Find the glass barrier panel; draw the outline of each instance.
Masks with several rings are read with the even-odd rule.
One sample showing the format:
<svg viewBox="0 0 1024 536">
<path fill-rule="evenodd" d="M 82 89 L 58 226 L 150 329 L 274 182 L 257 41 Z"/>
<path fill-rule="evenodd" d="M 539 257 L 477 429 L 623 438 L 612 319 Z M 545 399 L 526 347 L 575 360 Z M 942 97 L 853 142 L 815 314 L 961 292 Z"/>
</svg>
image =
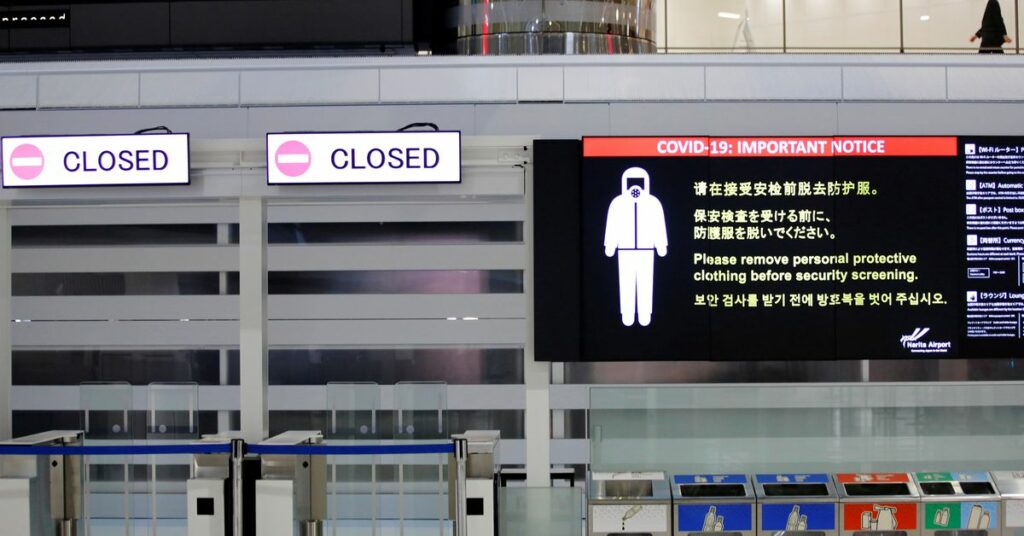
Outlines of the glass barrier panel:
<svg viewBox="0 0 1024 536">
<path fill-rule="evenodd" d="M 141 480 L 134 477 L 132 470 L 136 463 L 132 456 L 104 456 L 100 457 L 84 457 L 82 461 L 83 483 L 83 519 L 85 527 L 85 536 L 113 534 L 132 536 L 135 529 L 135 502 L 145 503 L 146 485 L 144 476 Z M 100 382 L 80 384 L 81 428 L 84 432 L 84 445 L 116 445 L 129 446 L 134 443 L 131 420 L 133 407 L 133 387 L 125 382 Z"/>
<path fill-rule="evenodd" d="M 499 536 L 540 535 L 582 535 L 582 515 L 583 501 L 582 488 L 539 488 L 503 487 L 498 489 Z"/>
<path fill-rule="evenodd" d="M 330 519 L 330 534 L 335 535 L 355 532 L 374 533 L 382 529 L 378 525 L 378 514 L 380 507 L 377 486 L 379 456 L 328 456 L 329 472 L 328 515 Z M 380 444 L 381 434 L 379 419 L 380 403 L 380 387 L 375 383 L 369 382 L 351 383 L 334 382 L 326 384 L 327 428 L 325 438 L 329 445 L 358 445 L 375 446 Z"/>
<path fill-rule="evenodd" d="M 659 470 L 689 473 L 735 472 L 740 473 L 776 472 L 921 471 L 942 468 L 973 471 L 1020 470 L 1020 453 L 1024 445 L 1024 389 L 1012 382 L 977 382 L 973 383 L 765 385 L 745 384 L 623 388 L 594 386 L 590 391 L 591 470 L 609 471 Z"/>
<path fill-rule="evenodd" d="M 430 454 L 402 455 L 397 461 L 397 510 L 395 518 L 399 519 L 399 531 L 412 529 L 446 532 L 451 530 L 448 515 L 447 455 Z M 404 382 L 394 385 L 394 433 L 393 438 L 396 443 L 411 442 L 442 442 L 450 440 L 447 416 L 447 384 L 443 382 Z"/>
<path fill-rule="evenodd" d="M 200 439 L 198 424 L 198 384 L 194 382 L 183 382 L 177 383 L 155 382 L 148 385 L 147 432 L 147 440 L 163 442 L 175 441 L 186 442 L 194 441 Z"/>
<path fill-rule="evenodd" d="M 199 395 L 198 384 L 193 382 L 175 383 L 154 382 L 148 385 L 148 405 L 146 413 L 146 443 L 163 444 L 188 443 L 200 439 L 198 420 Z M 153 535 L 184 531 L 187 527 L 187 507 L 186 488 L 191 468 L 192 456 L 187 455 L 172 455 L 149 456 L 150 480 L 150 519 Z"/>
</svg>

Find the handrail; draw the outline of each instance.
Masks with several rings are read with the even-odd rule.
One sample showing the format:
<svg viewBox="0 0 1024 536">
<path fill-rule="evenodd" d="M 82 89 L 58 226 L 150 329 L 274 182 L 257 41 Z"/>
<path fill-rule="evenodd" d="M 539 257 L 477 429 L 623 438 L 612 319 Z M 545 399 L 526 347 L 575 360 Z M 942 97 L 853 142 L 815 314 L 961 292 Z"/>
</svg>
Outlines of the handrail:
<svg viewBox="0 0 1024 536">
<path fill-rule="evenodd" d="M 389 455 L 412 454 L 449 454 L 456 451 L 453 442 L 448 443 L 379 445 L 251 445 L 247 446 L 247 452 L 255 454 L 284 455 Z"/>
<path fill-rule="evenodd" d="M 825 51 L 875 52 L 888 51 L 895 53 L 901 53 L 901 49 L 895 46 L 844 46 L 822 45 L 818 46 L 762 46 L 739 50 L 733 47 L 721 46 L 685 46 L 659 47 L 657 52 L 670 54 L 675 53 L 683 53 L 689 51 L 717 51 L 735 54 L 742 54 L 764 52 L 797 52 L 808 51 L 812 52 Z M 908 52 L 927 53 L 932 51 L 978 53 L 979 47 L 973 47 L 927 46 L 919 47 L 903 47 L 902 52 Z M 1014 53 L 1015 49 L 1003 48 L 1004 53 Z"/>
<path fill-rule="evenodd" d="M 207 444 L 114 445 L 74 446 L 34 446 L 0 445 L 0 455 L 99 456 L 150 455 L 173 454 L 207 454 L 232 453 L 231 443 L 211 443 Z M 282 455 L 377 455 L 450 454 L 456 452 L 453 442 L 441 443 L 374 445 L 245 445 L 245 452 L 255 454 Z"/>
<path fill-rule="evenodd" d="M 30 446 L 0 445 L 0 456 L 11 455 L 88 456 L 116 456 L 139 455 L 182 454 L 204 454 L 231 453 L 231 443 L 212 443 L 210 444 L 170 444 L 148 445 L 116 445 L 70 446 L 59 447 L 51 446 Z"/>
</svg>

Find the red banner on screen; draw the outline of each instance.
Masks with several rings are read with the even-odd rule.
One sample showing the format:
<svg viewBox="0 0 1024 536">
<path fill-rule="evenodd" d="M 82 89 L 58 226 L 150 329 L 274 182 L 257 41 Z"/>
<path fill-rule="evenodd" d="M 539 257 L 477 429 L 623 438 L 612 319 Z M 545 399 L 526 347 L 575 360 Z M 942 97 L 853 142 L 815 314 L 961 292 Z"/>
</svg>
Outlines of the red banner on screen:
<svg viewBox="0 0 1024 536">
<path fill-rule="evenodd" d="M 584 137 L 583 142 L 584 157 L 685 157 L 708 156 L 708 137 Z"/>
<path fill-rule="evenodd" d="M 709 140 L 710 156 L 716 157 L 833 157 L 832 146 L 833 138 L 828 137 L 727 137 L 725 138 L 713 138 Z"/>
<path fill-rule="evenodd" d="M 958 143 L 956 137 L 835 137 L 833 144 L 837 156 L 943 156 L 954 157 L 958 155 Z M 875 153 L 870 151 L 879 149 L 877 143 L 881 143 L 882 153 Z"/>
</svg>

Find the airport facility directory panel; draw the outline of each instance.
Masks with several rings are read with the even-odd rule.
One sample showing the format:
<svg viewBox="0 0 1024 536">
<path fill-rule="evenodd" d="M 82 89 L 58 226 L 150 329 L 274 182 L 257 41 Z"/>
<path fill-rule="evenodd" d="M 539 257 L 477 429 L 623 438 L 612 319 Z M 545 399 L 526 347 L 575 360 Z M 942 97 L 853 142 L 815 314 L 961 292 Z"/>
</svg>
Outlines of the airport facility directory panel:
<svg viewBox="0 0 1024 536">
<path fill-rule="evenodd" d="M 535 178 L 536 334 L 538 359 L 554 361 L 871 359 L 983 357 L 1013 357 L 1024 342 L 1024 138 L 966 137 L 663 137 L 588 137 L 579 142 L 538 142 Z"/>
</svg>

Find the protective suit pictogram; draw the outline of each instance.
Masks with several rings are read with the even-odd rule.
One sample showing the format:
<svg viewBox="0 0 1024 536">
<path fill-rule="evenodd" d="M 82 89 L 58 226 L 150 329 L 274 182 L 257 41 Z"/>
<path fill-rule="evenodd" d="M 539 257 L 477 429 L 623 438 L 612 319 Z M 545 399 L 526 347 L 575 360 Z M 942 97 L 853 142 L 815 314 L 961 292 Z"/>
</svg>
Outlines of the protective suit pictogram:
<svg viewBox="0 0 1024 536">
<path fill-rule="evenodd" d="M 622 176 L 622 193 L 612 200 L 608 210 L 604 244 L 606 256 L 613 257 L 618 254 L 620 309 L 623 324 L 631 327 L 638 319 L 640 326 L 648 326 L 652 320 L 653 302 L 654 258 L 655 251 L 661 257 L 666 256 L 668 243 L 664 212 L 661 202 L 650 194 L 650 178 L 647 171 L 637 166 L 626 170 Z"/>
</svg>

